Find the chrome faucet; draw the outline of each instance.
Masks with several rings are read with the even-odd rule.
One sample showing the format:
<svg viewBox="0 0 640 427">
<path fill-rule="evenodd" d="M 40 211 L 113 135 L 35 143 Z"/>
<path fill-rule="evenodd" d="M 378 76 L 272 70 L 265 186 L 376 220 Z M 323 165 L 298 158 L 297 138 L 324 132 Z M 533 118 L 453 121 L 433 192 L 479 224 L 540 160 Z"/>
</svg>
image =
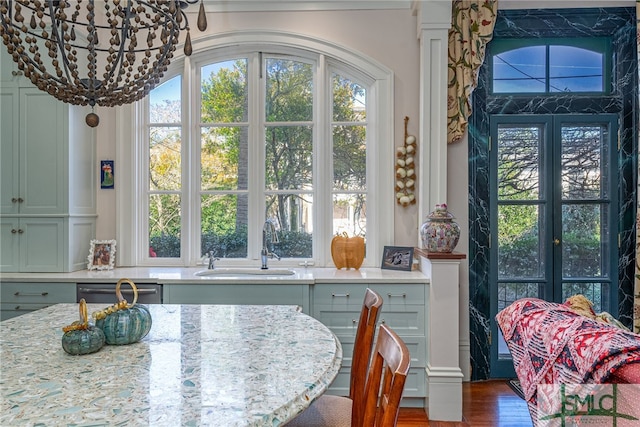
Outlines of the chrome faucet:
<svg viewBox="0 0 640 427">
<path fill-rule="evenodd" d="M 274 225 L 271 220 L 266 220 L 263 226 L 262 233 L 262 238 L 261 263 L 262 261 L 261 269 L 268 269 L 267 262 L 267 258 L 275 258 L 280 260 L 280 257 L 274 252 L 269 252 L 267 244 L 267 237 L 269 236 L 272 245 L 279 242 L 276 230 Z"/>
<path fill-rule="evenodd" d="M 214 251 L 210 251 L 209 254 L 208 270 L 209 269 L 215 269 L 214 261 L 218 260 L 220 259 L 214 256 Z"/>
</svg>

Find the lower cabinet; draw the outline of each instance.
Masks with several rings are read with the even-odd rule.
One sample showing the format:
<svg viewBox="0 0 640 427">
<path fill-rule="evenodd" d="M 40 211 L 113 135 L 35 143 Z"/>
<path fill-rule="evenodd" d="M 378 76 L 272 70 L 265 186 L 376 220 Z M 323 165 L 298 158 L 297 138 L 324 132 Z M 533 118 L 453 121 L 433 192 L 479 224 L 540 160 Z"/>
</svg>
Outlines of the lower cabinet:
<svg viewBox="0 0 640 427">
<path fill-rule="evenodd" d="M 384 323 L 391 327 L 405 342 L 411 354 L 411 367 L 403 396 L 403 406 L 423 406 L 426 393 L 426 293 L 424 284 L 321 284 L 314 285 L 312 315 L 330 328 L 340 340 L 343 350 L 343 362 L 340 372 L 327 393 L 338 395 L 348 395 L 350 380 L 350 369 L 357 324 L 361 310 L 365 291 L 368 287 L 378 292 L 383 297 L 383 304 L 378 323 Z"/>
<path fill-rule="evenodd" d="M 29 312 L 60 303 L 72 303 L 76 302 L 75 283 L 45 283 L 1 282 L 0 287 L 0 320 L 4 320 Z"/>
</svg>

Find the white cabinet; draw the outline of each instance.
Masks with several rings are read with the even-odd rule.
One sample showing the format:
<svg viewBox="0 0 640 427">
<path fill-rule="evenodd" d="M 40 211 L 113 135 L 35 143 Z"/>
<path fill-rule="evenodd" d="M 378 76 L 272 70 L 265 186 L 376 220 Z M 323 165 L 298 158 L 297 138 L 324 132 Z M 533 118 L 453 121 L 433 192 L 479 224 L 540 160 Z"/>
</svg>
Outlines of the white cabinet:
<svg viewBox="0 0 640 427">
<path fill-rule="evenodd" d="M 90 239 L 95 238 L 96 204 L 96 175 L 99 171 L 95 163 L 95 132 L 84 123 L 86 108 L 67 105 L 33 86 L 23 77 L 14 77 L 7 69 L 11 68 L 11 60 L 4 51 L 0 53 L 2 73 L 0 80 L 0 213 L 2 220 L 1 233 L 0 271 L 13 272 L 66 272 L 85 268 Z"/>
<path fill-rule="evenodd" d="M 0 305 L 0 321 L 59 303 L 73 303 L 76 301 L 75 284 L 71 283 L 32 283 L 10 282 L 2 282 L 0 285 L 0 299 L 2 302 Z"/>
<path fill-rule="evenodd" d="M 426 358 L 426 284 L 408 284 L 404 283 L 390 284 L 317 283 L 313 289 L 313 316 L 329 327 L 340 340 L 343 348 L 343 361 L 342 366 L 328 393 L 345 396 L 349 394 L 351 360 L 359 316 L 361 311 L 366 288 L 368 287 L 378 292 L 383 297 L 383 304 L 379 317 L 379 323 L 384 323 L 391 327 L 405 342 L 411 354 L 411 366 L 403 395 L 403 406 L 422 406 L 426 393 L 426 378 L 425 374 Z"/>
</svg>

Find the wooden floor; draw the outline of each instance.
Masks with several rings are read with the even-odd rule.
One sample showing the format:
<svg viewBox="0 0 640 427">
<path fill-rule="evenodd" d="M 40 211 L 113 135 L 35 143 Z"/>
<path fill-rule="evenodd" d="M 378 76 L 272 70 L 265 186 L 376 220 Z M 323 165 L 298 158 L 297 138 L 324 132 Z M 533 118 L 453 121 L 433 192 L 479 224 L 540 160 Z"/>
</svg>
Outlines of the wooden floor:
<svg viewBox="0 0 640 427">
<path fill-rule="evenodd" d="M 488 381 L 468 382 L 463 383 L 463 422 L 449 422 L 429 421 L 424 409 L 402 408 L 398 419 L 397 427 L 508 427 L 531 427 L 532 423 L 526 403 L 514 393 L 504 380 L 492 380 Z"/>
</svg>

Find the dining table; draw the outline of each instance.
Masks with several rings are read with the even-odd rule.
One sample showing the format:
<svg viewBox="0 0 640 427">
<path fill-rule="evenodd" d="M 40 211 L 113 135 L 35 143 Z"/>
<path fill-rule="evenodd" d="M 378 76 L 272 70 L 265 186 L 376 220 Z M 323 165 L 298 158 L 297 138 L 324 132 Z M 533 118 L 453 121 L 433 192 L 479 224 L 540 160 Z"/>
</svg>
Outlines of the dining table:
<svg viewBox="0 0 640 427">
<path fill-rule="evenodd" d="M 153 324 L 148 334 L 138 342 L 124 345 L 105 345 L 95 353 L 80 355 L 66 354 L 62 346 L 63 327 L 78 319 L 78 304 L 58 304 L 0 322 L 0 426 L 268 426 L 272 427 L 286 424 L 325 392 L 339 371 L 342 360 L 342 348 L 340 342 L 330 329 L 293 305 L 191 305 L 148 304 Z M 89 314 L 104 309 L 104 304 L 87 304 Z"/>
</svg>

